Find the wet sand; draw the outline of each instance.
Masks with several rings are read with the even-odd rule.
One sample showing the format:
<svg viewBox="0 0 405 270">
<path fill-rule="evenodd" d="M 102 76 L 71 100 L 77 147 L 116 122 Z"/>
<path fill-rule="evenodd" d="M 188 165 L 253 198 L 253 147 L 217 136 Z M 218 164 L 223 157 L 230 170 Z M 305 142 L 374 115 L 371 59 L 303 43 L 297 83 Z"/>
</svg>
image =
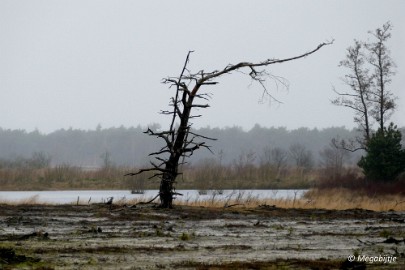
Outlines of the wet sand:
<svg viewBox="0 0 405 270">
<path fill-rule="evenodd" d="M 173 209 L 160 209 L 150 205 L 127 206 L 95 204 L 87 205 L 0 205 L 0 269 L 175 269 L 405 269 L 405 212 L 376 212 L 358 209 L 353 209 L 340 211 L 316 209 L 283 209 L 270 206 L 263 206 L 255 208 L 245 208 L 238 206 L 227 208 L 212 208 L 177 206 Z M 349 255 L 355 256 L 354 263 L 347 260 Z M 376 258 L 382 262 L 370 262 Z"/>
</svg>

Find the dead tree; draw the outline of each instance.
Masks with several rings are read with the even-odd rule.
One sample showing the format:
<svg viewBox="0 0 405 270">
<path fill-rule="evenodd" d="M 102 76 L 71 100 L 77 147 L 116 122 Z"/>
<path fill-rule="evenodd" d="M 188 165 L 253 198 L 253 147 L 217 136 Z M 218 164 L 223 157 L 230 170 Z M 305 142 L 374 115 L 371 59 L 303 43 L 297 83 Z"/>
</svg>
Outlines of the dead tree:
<svg viewBox="0 0 405 270">
<path fill-rule="evenodd" d="M 175 194 L 178 195 L 175 190 L 175 182 L 176 178 L 179 174 L 179 166 L 184 162 L 184 158 L 189 157 L 198 149 L 203 148 L 210 150 L 210 148 L 205 141 L 214 139 L 198 134 L 194 133 L 191 129 L 190 119 L 202 116 L 200 115 L 191 115 L 193 109 L 202 109 L 210 107 L 208 103 L 211 95 L 204 93 L 200 93 L 200 89 L 204 86 L 212 86 L 217 84 L 216 79 L 222 76 L 237 71 L 247 70 L 247 75 L 255 82 L 259 83 L 263 90 L 263 96 L 267 96 L 271 99 L 276 100 L 269 92 L 264 83 L 267 78 L 278 80 L 279 78 L 271 75 L 264 69 L 270 65 L 279 64 L 299 59 L 304 58 L 318 51 L 323 47 L 333 42 L 320 43 L 315 49 L 298 56 L 282 59 L 270 59 L 260 62 L 241 62 L 237 64 L 229 64 L 224 69 L 208 72 L 201 70 L 196 73 L 192 73 L 188 68 L 190 57 L 192 51 L 188 52 L 186 59 L 179 77 L 169 77 L 163 80 L 163 83 L 175 88 L 175 95 L 171 99 L 170 105 L 173 109 L 160 112 L 163 114 L 170 115 L 171 119 L 169 129 L 165 131 L 154 131 L 149 128 L 145 133 L 151 136 L 155 136 L 162 139 L 165 144 L 159 151 L 150 154 L 150 156 L 155 156 L 155 160 L 150 162 L 151 167 L 142 169 L 135 173 L 130 173 L 126 175 L 134 175 L 149 171 L 155 172 L 152 177 L 157 177 L 161 178 L 159 191 L 160 203 L 160 207 L 165 208 L 171 208 Z"/>
</svg>

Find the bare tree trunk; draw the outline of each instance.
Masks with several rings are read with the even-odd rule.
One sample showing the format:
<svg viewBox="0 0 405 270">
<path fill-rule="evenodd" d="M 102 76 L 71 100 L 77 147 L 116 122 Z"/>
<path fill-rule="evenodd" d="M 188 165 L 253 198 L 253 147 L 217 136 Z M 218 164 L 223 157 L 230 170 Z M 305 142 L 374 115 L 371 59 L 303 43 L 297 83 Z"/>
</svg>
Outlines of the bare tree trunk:
<svg viewBox="0 0 405 270">
<path fill-rule="evenodd" d="M 160 185 L 159 193 L 161 204 L 160 202 L 160 207 L 165 208 L 172 208 L 173 202 L 173 184 L 174 182 L 176 177 L 172 174 L 168 173 L 165 173 L 162 177 Z"/>
<path fill-rule="evenodd" d="M 187 150 L 186 146 L 187 142 L 186 138 L 189 130 L 188 124 L 190 116 L 192 105 L 193 100 L 193 96 L 189 96 L 187 101 L 183 100 L 184 107 L 183 112 L 181 115 L 181 121 L 173 147 L 169 159 L 166 163 L 165 170 L 161 179 L 159 194 L 160 193 L 161 208 L 172 208 L 174 188 L 174 184 L 178 174 L 178 167 L 180 159 Z"/>
<path fill-rule="evenodd" d="M 263 87 L 263 95 L 267 95 L 272 99 L 276 100 L 267 90 L 264 84 L 265 77 L 276 78 L 264 70 L 256 70 L 259 68 L 264 68 L 270 65 L 278 64 L 303 58 L 314 53 L 323 47 L 332 43 L 332 42 L 320 44 L 313 50 L 298 56 L 284 59 L 268 59 L 260 63 L 243 62 L 233 65 L 229 64 L 224 69 L 211 72 L 205 72 L 202 70 L 194 74 L 190 72 L 187 67 L 191 50 L 187 55 L 181 74 L 177 77 L 169 77 L 163 81 L 177 88 L 175 96 L 171 98 L 171 105 L 174 110 L 166 111 L 162 111 L 163 114 L 171 115 L 172 119 L 169 130 L 161 132 L 155 132 L 148 128 L 145 133 L 152 136 L 156 136 L 163 139 L 166 145 L 157 152 L 149 154 L 154 156 L 159 163 L 151 162 L 152 167 L 147 169 L 142 169 L 136 173 L 130 173 L 126 175 L 135 175 L 147 171 L 153 171 L 157 172 L 151 177 L 160 177 L 161 181 L 159 190 L 160 204 L 161 208 L 171 208 L 173 205 L 174 195 L 177 195 L 175 188 L 175 181 L 178 175 L 178 169 L 180 162 L 180 158 L 188 157 L 192 155 L 194 151 L 202 147 L 210 149 L 202 139 L 214 140 L 213 139 L 191 132 L 189 120 L 194 117 L 198 117 L 201 115 L 191 115 L 192 108 L 208 108 L 209 104 L 194 104 L 195 98 L 206 100 L 210 98 L 209 94 L 199 93 L 201 86 L 214 85 L 218 83 L 212 80 L 237 70 L 245 68 L 250 71 L 249 75 L 252 80 L 257 82 Z M 180 125 L 176 129 L 176 124 Z"/>
</svg>

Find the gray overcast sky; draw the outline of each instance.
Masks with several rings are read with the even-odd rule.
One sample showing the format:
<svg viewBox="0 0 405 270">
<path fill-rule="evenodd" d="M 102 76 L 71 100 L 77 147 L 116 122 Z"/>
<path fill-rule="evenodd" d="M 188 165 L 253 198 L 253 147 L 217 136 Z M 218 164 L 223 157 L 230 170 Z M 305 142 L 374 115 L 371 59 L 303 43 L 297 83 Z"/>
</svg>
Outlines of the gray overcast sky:
<svg viewBox="0 0 405 270">
<path fill-rule="evenodd" d="M 365 40 L 369 37 L 367 31 L 376 29 L 389 20 L 394 26 L 389 46 L 398 71 L 390 88 L 399 98 L 398 108 L 392 120 L 400 126 L 405 126 L 405 51 L 405 21 L 404 16 L 405 0 L 369 0 L 243 1 L 239 0 L 221 1 L 102 1 L 98 0 L 38 1 L 0 0 L 0 128 L 39 130 L 47 133 L 62 128 L 94 129 L 100 123 L 103 127 L 132 126 L 159 123 L 166 127 L 170 119 L 157 113 L 166 108 L 172 91 L 160 82 L 163 77 L 179 75 L 188 50 L 193 50 L 190 67 L 193 71 L 221 69 L 229 63 L 243 61 L 259 61 L 269 58 L 283 58 L 297 55 L 313 49 L 320 43 L 334 39 L 334 44 L 305 59 L 271 67 L 269 71 L 273 74 L 285 77 L 291 84 L 288 92 L 269 83 L 274 95 L 284 103 L 280 105 L 260 104 L 261 90 L 258 85 L 251 85 L 248 78 L 237 73 L 224 77 L 219 84 L 209 89 L 213 96 L 210 108 L 203 111 L 203 117 L 195 121 L 195 127 L 221 127 L 237 125 L 247 130 L 258 124 L 262 126 L 282 126 L 292 129 L 300 127 L 319 128 L 338 126 L 354 127 L 352 111 L 329 104 L 334 95 L 332 85 L 343 92 L 346 88 L 339 79 L 345 71 L 337 65 L 344 58 L 346 48 L 352 45 L 354 39 Z"/>
</svg>

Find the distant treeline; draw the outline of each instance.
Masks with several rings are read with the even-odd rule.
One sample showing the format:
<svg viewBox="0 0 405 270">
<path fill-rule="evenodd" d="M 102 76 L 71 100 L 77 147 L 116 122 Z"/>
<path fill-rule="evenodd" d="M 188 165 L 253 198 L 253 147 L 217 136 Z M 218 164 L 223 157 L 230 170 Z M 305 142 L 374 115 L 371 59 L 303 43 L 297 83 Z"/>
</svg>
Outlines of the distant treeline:
<svg viewBox="0 0 405 270">
<path fill-rule="evenodd" d="M 93 130 L 63 129 L 47 134 L 38 131 L 28 132 L 21 130 L 12 130 L 0 129 L 0 167 L 10 167 L 22 162 L 44 162 L 48 165 L 53 166 L 64 164 L 83 167 L 98 168 L 112 165 L 132 167 L 147 165 L 150 158 L 148 154 L 157 150 L 162 146 L 162 142 L 157 138 L 150 137 L 143 133 L 147 128 L 139 126 L 135 127 L 102 128 L 100 126 Z M 218 139 L 214 141 L 208 141 L 213 153 L 203 149 L 196 151 L 190 161 L 192 165 L 207 159 L 215 159 L 225 165 L 237 162 L 244 158 L 250 158 L 254 163 L 259 164 L 265 159 L 271 149 L 276 148 L 287 152 L 298 145 L 312 156 L 313 165 L 316 166 L 322 159 L 321 151 L 328 148 L 332 138 L 353 138 L 359 134 L 356 130 L 349 130 L 343 127 L 333 127 L 321 129 L 314 129 L 302 128 L 291 130 L 282 127 L 278 128 L 267 128 L 256 125 L 250 131 L 245 131 L 240 127 L 212 128 L 208 127 L 195 130 L 198 134 Z M 356 162 L 361 153 L 357 153 L 356 156 L 351 156 L 346 162 Z M 159 125 L 155 124 L 151 129 L 159 129 Z"/>
</svg>

